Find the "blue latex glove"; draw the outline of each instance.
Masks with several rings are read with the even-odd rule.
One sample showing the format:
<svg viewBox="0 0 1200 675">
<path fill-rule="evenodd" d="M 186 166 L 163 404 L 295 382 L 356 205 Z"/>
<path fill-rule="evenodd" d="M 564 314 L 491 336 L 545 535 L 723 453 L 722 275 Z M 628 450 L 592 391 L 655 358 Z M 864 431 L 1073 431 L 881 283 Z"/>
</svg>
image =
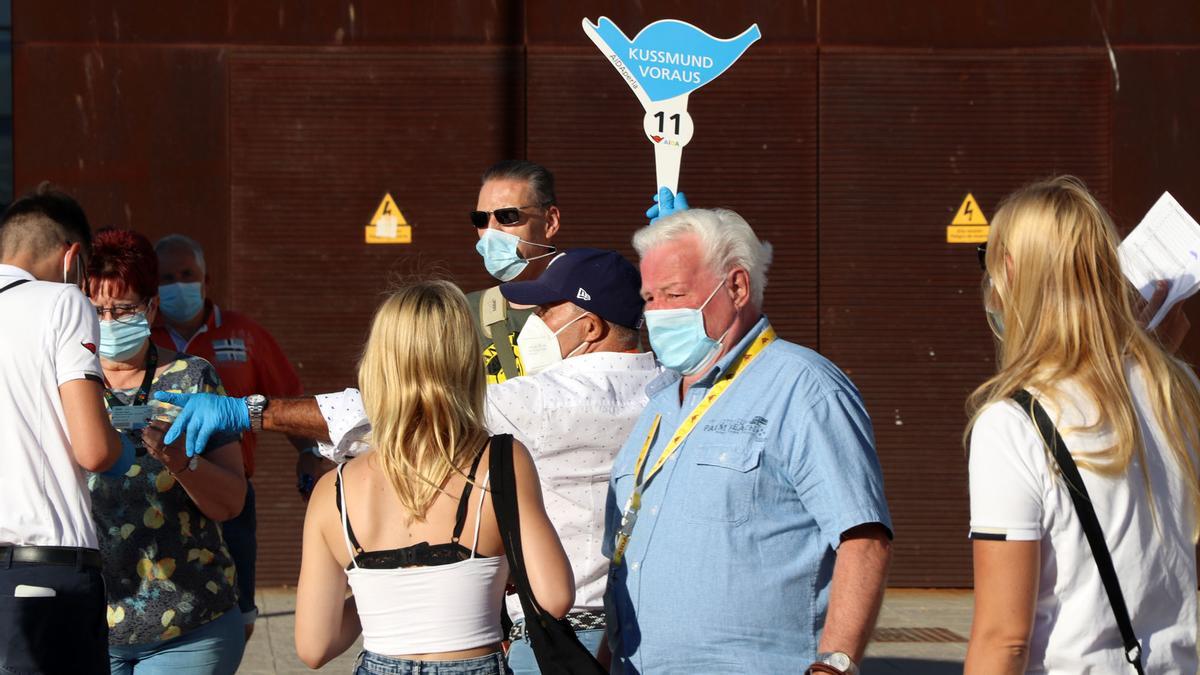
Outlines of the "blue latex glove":
<svg viewBox="0 0 1200 675">
<path fill-rule="evenodd" d="M 136 458 L 136 448 L 132 440 L 125 434 L 121 434 L 122 450 L 121 454 L 117 461 L 107 470 L 102 472 L 102 476 L 117 477 L 124 475 L 133 464 Z"/>
<path fill-rule="evenodd" d="M 189 457 L 200 454 L 207 448 L 213 435 L 218 434 L 224 437 L 235 436 L 250 429 L 249 411 L 244 399 L 208 393 L 191 394 L 154 392 L 154 399 L 183 408 L 164 438 L 164 444 L 170 445 L 186 432 L 186 452 Z"/>
<path fill-rule="evenodd" d="M 667 187 L 662 187 L 657 195 L 653 197 L 654 205 L 647 210 L 646 215 L 652 223 L 661 218 L 672 214 L 679 211 L 683 211 L 690 208 L 685 195 L 682 191 L 674 194 Z"/>
</svg>

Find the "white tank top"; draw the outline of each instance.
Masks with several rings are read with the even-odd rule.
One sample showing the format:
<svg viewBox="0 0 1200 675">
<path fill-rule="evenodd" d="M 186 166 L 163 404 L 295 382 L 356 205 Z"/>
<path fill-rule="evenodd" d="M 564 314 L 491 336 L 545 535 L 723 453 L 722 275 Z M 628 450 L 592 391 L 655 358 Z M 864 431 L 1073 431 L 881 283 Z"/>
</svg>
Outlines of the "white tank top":
<svg viewBox="0 0 1200 675">
<path fill-rule="evenodd" d="M 487 489 L 480 490 L 471 557 L 452 564 L 384 569 L 359 568 L 355 556 L 355 547 L 351 544 L 348 513 L 340 464 L 338 471 L 343 535 L 351 556 L 352 566 L 346 572 L 354 595 L 362 629 L 365 649 L 374 653 L 393 656 L 458 651 L 500 642 L 502 637 L 499 617 L 509 569 L 506 556 L 476 557 L 483 499 Z M 490 471 L 481 484 L 486 488 L 490 478 Z"/>
</svg>

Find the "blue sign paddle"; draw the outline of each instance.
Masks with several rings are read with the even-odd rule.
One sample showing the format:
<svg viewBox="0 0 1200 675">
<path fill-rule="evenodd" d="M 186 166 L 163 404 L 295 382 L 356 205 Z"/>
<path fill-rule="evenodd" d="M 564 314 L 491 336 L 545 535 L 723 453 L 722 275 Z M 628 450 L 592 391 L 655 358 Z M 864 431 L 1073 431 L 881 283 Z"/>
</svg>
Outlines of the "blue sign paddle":
<svg viewBox="0 0 1200 675">
<path fill-rule="evenodd" d="M 624 78 L 646 110 L 642 126 L 649 140 L 655 144 L 656 172 L 659 186 L 677 192 L 682 149 L 692 138 L 695 127 L 687 111 L 687 101 L 690 93 L 715 79 L 732 65 L 761 34 L 756 23 L 735 38 L 719 39 L 688 23 L 672 19 L 657 21 L 645 27 L 631 41 L 609 18 L 601 17 L 595 25 L 585 18 L 582 23 L 584 31 Z"/>
</svg>

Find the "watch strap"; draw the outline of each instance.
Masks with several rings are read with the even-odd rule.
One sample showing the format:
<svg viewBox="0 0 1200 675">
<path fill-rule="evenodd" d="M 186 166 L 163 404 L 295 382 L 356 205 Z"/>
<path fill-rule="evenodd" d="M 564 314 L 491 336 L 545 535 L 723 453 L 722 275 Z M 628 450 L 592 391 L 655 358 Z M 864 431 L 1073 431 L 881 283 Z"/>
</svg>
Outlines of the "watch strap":
<svg viewBox="0 0 1200 675">
<path fill-rule="evenodd" d="M 807 675 L 816 675 L 822 673 L 830 675 L 846 675 L 845 672 L 829 664 L 821 663 L 814 663 L 806 671 Z"/>
</svg>

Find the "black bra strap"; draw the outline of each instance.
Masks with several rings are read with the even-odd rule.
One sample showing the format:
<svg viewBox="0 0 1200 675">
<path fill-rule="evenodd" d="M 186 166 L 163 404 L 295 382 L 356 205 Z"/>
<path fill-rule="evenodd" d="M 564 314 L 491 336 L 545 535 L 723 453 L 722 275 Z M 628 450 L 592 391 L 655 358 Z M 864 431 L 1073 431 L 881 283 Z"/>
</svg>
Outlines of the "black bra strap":
<svg viewBox="0 0 1200 675">
<path fill-rule="evenodd" d="M 348 512 L 345 517 L 346 531 L 348 537 L 355 552 L 355 556 L 364 552 L 353 531 Z M 343 506 L 341 496 L 342 492 L 341 483 L 341 473 L 339 470 L 335 479 L 335 498 L 339 514 L 342 515 Z"/>
<path fill-rule="evenodd" d="M 474 460 L 471 466 L 460 502 L 458 506 L 455 525 L 451 542 L 458 544 L 464 526 L 468 509 L 470 496 L 478 467 L 482 457 L 483 451 L 490 439 L 489 439 L 480 450 Z"/>
<path fill-rule="evenodd" d="M 457 544 L 461 535 L 464 526 L 469 504 L 469 498 L 478 467 L 482 457 L 483 451 L 487 446 L 486 441 L 484 447 L 480 449 L 471 466 L 457 512 L 455 525 L 451 542 Z M 348 513 L 346 516 L 346 533 L 357 555 L 364 552 L 354 533 Z M 335 480 L 335 498 L 339 514 L 342 514 L 343 506 L 341 496 L 341 476 L 340 471 Z"/>
</svg>

